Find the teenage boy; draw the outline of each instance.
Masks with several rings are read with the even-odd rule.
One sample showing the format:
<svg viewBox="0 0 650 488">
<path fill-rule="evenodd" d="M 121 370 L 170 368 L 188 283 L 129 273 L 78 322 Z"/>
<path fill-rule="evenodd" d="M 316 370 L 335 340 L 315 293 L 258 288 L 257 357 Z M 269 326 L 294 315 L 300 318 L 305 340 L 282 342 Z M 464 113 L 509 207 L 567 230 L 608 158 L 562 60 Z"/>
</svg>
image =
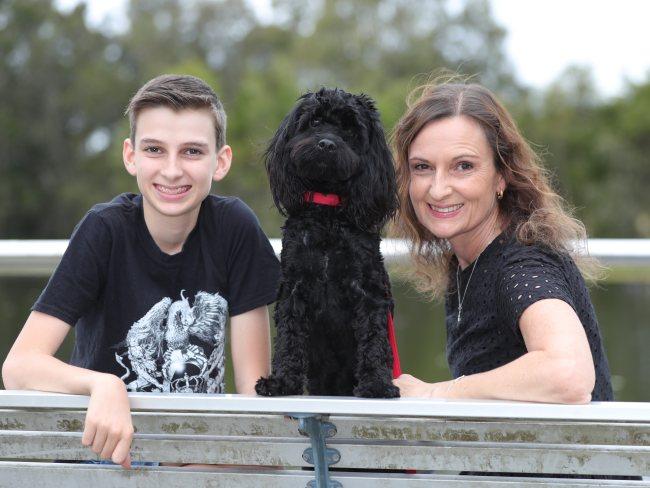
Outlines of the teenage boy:
<svg viewBox="0 0 650 488">
<path fill-rule="evenodd" d="M 108 203 L 96 204 L 75 228 L 63 258 L 39 298 L 4 363 L 2 373 L 7 389 L 26 389 L 90 395 L 82 442 L 102 457 L 129 468 L 133 430 L 127 391 L 223 393 L 225 320 L 230 314 L 231 346 L 236 391 L 253 394 L 256 379 L 269 374 L 270 339 L 267 305 L 274 301 L 280 265 L 253 212 L 237 198 L 209 195 L 212 181 L 222 181 L 231 166 L 232 150 L 225 142 L 226 114 L 214 91 L 199 78 L 164 74 L 148 82 L 135 94 L 127 109 L 132 132 L 123 145 L 123 159 L 127 171 L 136 178 L 140 194 L 121 194 Z M 53 356 L 72 327 L 75 331 L 75 344 L 70 365 Z"/>
</svg>

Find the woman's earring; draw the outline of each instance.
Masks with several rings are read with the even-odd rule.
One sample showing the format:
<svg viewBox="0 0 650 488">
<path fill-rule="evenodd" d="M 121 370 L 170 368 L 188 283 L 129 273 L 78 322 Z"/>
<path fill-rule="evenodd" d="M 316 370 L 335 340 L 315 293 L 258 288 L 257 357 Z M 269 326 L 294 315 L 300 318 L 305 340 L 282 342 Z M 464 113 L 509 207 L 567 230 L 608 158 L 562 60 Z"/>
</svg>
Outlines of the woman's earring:
<svg viewBox="0 0 650 488">
<path fill-rule="evenodd" d="M 499 190 L 497 193 L 497 199 L 500 200 L 503 198 L 503 194 L 504 194 L 503 190 Z"/>
</svg>

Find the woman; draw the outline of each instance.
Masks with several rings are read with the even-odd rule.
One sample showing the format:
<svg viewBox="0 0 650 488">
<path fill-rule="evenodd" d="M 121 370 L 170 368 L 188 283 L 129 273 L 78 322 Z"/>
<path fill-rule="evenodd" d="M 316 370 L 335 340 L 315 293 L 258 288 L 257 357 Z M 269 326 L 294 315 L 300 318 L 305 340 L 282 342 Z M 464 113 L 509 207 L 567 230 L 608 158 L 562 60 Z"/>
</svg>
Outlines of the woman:
<svg viewBox="0 0 650 488">
<path fill-rule="evenodd" d="M 609 370 L 592 303 L 581 272 L 591 278 L 597 268 L 596 262 L 576 255 L 575 242 L 586 242 L 585 227 L 565 210 L 562 200 L 550 187 L 548 176 L 506 110 L 488 89 L 475 84 L 447 83 L 423 86 L 395 128 L 393 136 L 401 207 L 397 223 L 397 233 L 410 241 L 418 287 L 434 297 L 445 297 L 447 337 L 447 357 L 454 380 L 430 384 L 405 373 L 394 381 L 403 396 L 459 398 L 481 398 L 578 404 L 613 399 Z"/>
</svg>

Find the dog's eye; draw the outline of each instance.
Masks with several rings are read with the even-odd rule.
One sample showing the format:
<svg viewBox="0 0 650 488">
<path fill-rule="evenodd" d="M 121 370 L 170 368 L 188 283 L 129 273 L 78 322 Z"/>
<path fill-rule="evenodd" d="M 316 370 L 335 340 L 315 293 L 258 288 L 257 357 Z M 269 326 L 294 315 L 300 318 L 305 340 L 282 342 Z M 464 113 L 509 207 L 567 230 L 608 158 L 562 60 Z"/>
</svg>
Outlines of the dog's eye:
<svg viewBox="0 0 650 488">
<path fill-rule="evenodd" d="M 311 127 L 320 125 L 321 121 L 321 119 L 316 117 L 311 119 L 310 123 Z"/>
</svg>

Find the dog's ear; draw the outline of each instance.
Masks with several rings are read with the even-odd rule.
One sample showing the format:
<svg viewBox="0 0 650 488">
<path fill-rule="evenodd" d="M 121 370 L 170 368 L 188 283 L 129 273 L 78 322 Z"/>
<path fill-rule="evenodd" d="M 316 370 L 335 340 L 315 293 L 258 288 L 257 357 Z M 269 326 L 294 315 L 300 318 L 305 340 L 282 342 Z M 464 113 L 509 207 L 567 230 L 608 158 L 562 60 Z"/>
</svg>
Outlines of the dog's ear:
<svg viewBox="0 0 650 488">
<path fill-rule="evenodd" d="M 363 93 L 354 96 L 358 104 L 366 110 L 368 114 L 376 114 L 378 119 L 379 114 L 374 100 L 369 96 Z"/>
<path fill-rule="evenodd" d="M 299 98 L 297 103 L 282 121 L 275 134 L 269 142 L 264 155 L 264 162 L 269 179 L 270 187 L 275 205 L 283 216 L 287 216 L 288 210 L 301 204 L 304 192 L 303 185 L 296 176 L 290 162 L 288 143 L 295 133 L 300 115 L 300 103 L 308 94 Z"/>
<path fill-rule="evenodd" d="M 349 190 L 348 210 L 358 226 L 374 232 L 379 230 L 396 212 L 398 204 L 396 178 L 392 155 L 387 143 L 380 117 L 373 100 L 365 95 L 357 95 L 357 100 L 361 108 L 360 112 L 365 116 L 368 141 L 368 148 L 362 155 L 362 172 L 356 183 Z"/>
</svg>

